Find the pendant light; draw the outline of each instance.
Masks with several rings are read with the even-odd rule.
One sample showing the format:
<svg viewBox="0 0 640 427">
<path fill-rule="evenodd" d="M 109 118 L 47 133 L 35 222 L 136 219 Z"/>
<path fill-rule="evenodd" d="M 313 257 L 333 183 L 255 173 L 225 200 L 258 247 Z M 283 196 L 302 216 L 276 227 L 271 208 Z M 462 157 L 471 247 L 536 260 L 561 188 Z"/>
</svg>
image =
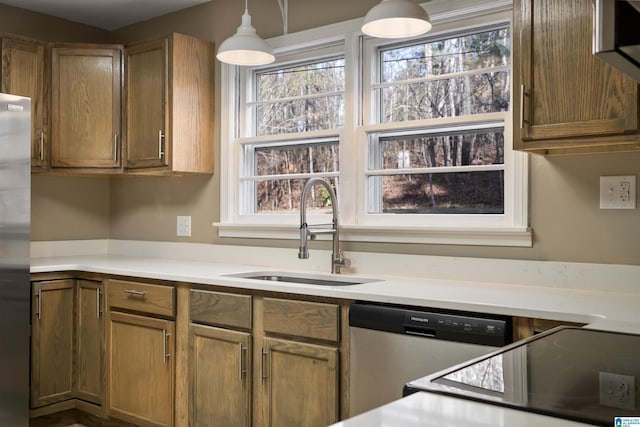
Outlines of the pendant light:
<svg viewBox="0 0 640 427">
<path fill-rule="evenodd" d="M 222 42 L 218 50 L 216 58 L 222 62 L 234 65 L 249 66 L 257 66 L 272 63 L 275 59 L 272 49 L 267 42 L 257 35 L 255 28 L 251 24 L 251 17 L 248 12 L 247 0 L 245 0 L 245 10 L 242 16 L 241 24 L 238 28 L 236 33 Z"/>
<path fill-rule="evenodd" d="M 366 15 L 361 30 L 366 34 L 374 37 L 387 38 L 402 38 L 418 36 L 427 32 L 432 28 L 429 15 L 425 9 L 419 5 L 409 0 L 382 0 L 379 4 L 370 9 Z"/>
</svg>

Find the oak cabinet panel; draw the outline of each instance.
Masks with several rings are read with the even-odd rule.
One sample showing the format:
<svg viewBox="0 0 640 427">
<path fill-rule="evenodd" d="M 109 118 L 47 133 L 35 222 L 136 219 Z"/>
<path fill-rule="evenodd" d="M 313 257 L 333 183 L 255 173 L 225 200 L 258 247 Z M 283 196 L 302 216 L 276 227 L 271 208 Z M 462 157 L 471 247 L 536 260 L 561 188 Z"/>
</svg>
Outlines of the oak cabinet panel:
<svg viewBox="0 0 640 427">
<path fill-rule="evenodd" d="M 10 34 L 1 34 L 1 40 L 2 60 L 0 92 L 23 96 L 31 98 L 31 113 L 32 117 L 31 138 L 31 163 L 33 172 L 39 172 L 47 169 L 49 160 L 48 145 L 48 99 L 46 94 L 48 75 L 46 69 L 45 54 L 46 50 L 44 42 L 26 37 Z"/>
<path fill-rule="evenodd" d="M 174 334 L 175 326 L 174 321 L 111 311 L 109 315 L 108 360 L 108 414 L 113 417 L 139 425 L 173 426 L 173 392 L 175 364 L 174 359 Z"/>
<path fill-rule="evenodd" d="M 31 358 L 32 371 L 31 376 L 31 407 L 35 408 L 72 399 L 80 399 L 100 406 L 102 402 L 104 382 L 104 343 L 103 286 L 102 282 L 89 280 L 60 279 L 32 283 L 32 335 Z"/>
<path fill-rule="evenodd" d="M 335 342 L 339 341 L 339 306 L 331 304 L 273 298 L 264 298 L 264 318 L 263 325 L 266 332 Z"/>
<path fill-rule="evenodd" d="M 122 73 L 121 66 L 122 46 L 100 45 L 54 44 L 51 51 L 51 109 L 52 113 L 51 164 L 52 168 L 86 168 L 93 171 L 117 172 L 121 164 L 120 130 Z"/>
<path fill-rule="evenodd" d="M 108 303 L 109 306 L 143 313 L 161 315 L 159 316 L 173 317 L 175 310 L 175 289 L 171 286 L 112 279 L 109 283 L 107 291 Z"/>
<path fill-rule="evenodd" d="M 247 332 L 236 331 L 194 324 L 190 324 L 191 415 L 190 426 L 224 426 L 249 427 L 251 419 L 251 377 L 250 373 L 251 335 Z"/>
<path fill-rule="evenodd" d="M 252 297 L 248 295 L 240 295 L 221 292 L 217 292 L 196 290 L 190 290 L 190 317 L 192 322 L 248 330 L 252 328 Z"/>
<path fill-rule="evenodd" d="M 338 361 L 338 348 L 271 338 L 265 338 L 263 344 L 263 371 L 261 375 L 262 381 L 260 385 L 262 407 L 258 410 L 259 425 L 272 427 L 281 426 L 321 427 L 337 422 L 339 414 L 339 401 L 338 396 L 339 384 Z"/>
<path fill-rule="evenodd" d="M 104 379 L 104 354 L 105 350 L 104 331 L 103 286 L 101 282 L 82 280 L 78 280 L 76 290 L 76 326 L 75 364 L 76 369 L 74 391 L 75 397 L 90 402 L 98 404 L 102 403 Z"/>
<path fill-rule="evenodd" d="M 125 104 L 124 114 L 125 130 L 125 168 L 126 172 L 153 173 L 180 172 L 189 173 L 213 173 L 214 74 L 214 48 L 212 43 L 181 34 L 174 33 L 167 37 L 155 40 L 132 43 L 125 49 Z"/>
<path fill-rule="evenodd" d="M 69 279 L 36 283 L 32 285 L 32 339 L 31 368 L 31 407 L 34 408 L 58 402 L 72 398 L 73 378 L 74 280 Z"/>
<path fill-rule="evenodd" d="M 513 60 L 514 90 L 513 98 L 514 148 L 541 153 L 587 152 L 608 151 L 627 149 L 640 149 L 640 124 L 638 106 L 638 83 L 592 54 L 593 10 L 591 0 L 569 0 L 560 2 L 552 0 L 515 0 L 514 5 L 514 39 Z"/>
</svg>

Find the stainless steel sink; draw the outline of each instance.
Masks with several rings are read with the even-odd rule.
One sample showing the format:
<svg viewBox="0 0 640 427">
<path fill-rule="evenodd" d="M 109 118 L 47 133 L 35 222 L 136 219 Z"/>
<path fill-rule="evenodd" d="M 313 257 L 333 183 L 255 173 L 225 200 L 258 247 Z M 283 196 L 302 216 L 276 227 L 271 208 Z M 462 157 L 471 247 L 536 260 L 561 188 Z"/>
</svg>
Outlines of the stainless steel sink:
<svg viewBox="0 0 640 427">
<path fill-rule="evenodd" d="M 258 272 L 237 273 L 224 275 L 224 276 L 267 281 L 292 283 L 303 284 L 327 286 L 344 286 L 361 284 L 375 282 L 376 280 L 351 277 L 340 277 L 290 272 L 268 271 L 256 271 Z"/>
</svg>

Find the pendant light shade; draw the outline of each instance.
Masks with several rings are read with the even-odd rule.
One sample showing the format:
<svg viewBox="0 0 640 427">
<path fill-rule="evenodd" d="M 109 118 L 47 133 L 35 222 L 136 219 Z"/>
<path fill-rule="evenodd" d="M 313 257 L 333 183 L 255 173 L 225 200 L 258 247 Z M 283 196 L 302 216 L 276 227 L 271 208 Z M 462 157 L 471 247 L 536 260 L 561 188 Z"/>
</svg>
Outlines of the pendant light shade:
<svg viewBox="0 0 640 427">
<path fill-rule="evenodd" d="M 426 33 L 432 28 L 429 15 L 425 9 L 419 5 L 409 0 L 382 0 L 381 3 L 370 9 L 364 19 L 362 30 L 365 34 L 375 37 L 386 38 L 401 38 L 417 36 Z"/>
<path fill-rule="evenodd" d="M 248 12 L 247 7 L 242 17 L 242 21 L 235 34 L 223 41 L 219 47 L 216 58 L 221 61 L 229 64 L 245 66 L 253 66 L 269 64 L 275 60 L 273 51 L 269 44 L 257 35 L 255 28 L 251 24 L 251 17 Z"/>
</svg>

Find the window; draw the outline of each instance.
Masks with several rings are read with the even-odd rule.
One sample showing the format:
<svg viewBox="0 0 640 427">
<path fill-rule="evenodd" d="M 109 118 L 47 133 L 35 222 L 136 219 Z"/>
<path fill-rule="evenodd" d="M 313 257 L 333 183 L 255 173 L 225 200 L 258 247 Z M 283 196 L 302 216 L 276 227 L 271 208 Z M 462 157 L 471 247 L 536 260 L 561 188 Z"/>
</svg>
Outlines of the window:
<svg viewBox="0 0 640 427">
<path fill-rule="evenodd" d="M 298 238 L 299 200 L 305 181 L 319 176 L 332 182 L 338 196 L 343 239 L 352 240 L 531 246 L 531 235 L 527 227 L 527 156 L 511 150 L 510 75 L 510 10 L 475 10 L 463 19 L 441 19 L 433 12 L 434 29 L 428 37 L 400 42 L 362 37 L 357 20 L 276 38 L 277 62 L 268 67 L 249 69 L 223 65 L 223 104 L 232 106 L 222 112 L 223 124 L 221 210 L 220 236 Z M 312 195 L 311 212 L 321 217 L 330 211 L 327 198 L 318 187 Z"/>
<path fill-rule="evenodd" d="M 344 58 L 339 57 L 263 70 L 259 70 L 254 73 L 255 86 L 253 91 L 255 100 L 247 103 L 247 108 L 253 112 L 249 117 L 255 117 L 255 126 L 252 133 L 257 137 L 243 144 L 243 172 L 240 177 L 241 192 L 245 201 L 240 214 L 293 214 L 299 211 L 300 196 L 306 180 L 312 177 L 321 177 L 329 180 L 337 189 L 339 180 L 339 140 L 337 135 L 320 137 L 313 132 L 322 131 L 336 131 L 344 126 L 344 105 L 345 65 Z M 265 139 L 261 137 L 273 135 L 277 137 Z M 286 135 L 286 139 L 279 139 L 278 135 Z"/>
<path fill-rule="evenodd" d="M 370 140 L 369 149 L 369 164 L 366 173 L 369 192 L 367 213 L 410 214 L 504 214 L 504 127 L 499 123 L 482 123 L 463 129 L 448 131 L 436 128 L 432 134 L 423 132 L 374 134 Z"/>
</svg>

